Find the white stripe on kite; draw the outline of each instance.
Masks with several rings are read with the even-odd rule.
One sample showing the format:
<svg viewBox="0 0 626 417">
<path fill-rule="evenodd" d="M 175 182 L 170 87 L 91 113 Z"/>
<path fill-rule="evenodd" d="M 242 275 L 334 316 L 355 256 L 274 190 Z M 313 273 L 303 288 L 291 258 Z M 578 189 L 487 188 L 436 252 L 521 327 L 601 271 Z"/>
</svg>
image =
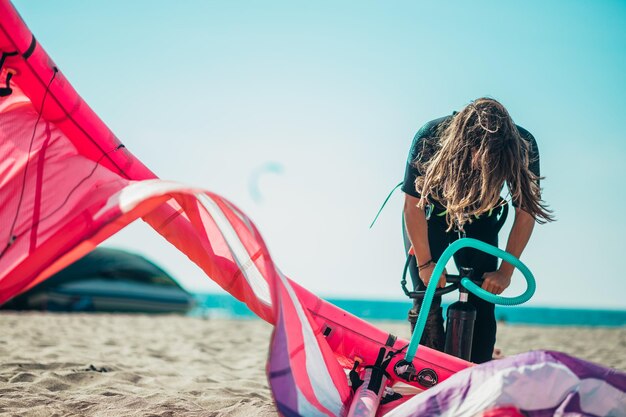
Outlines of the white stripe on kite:
<svg viewBox="0 0 626 417">
<path fill-rule="evenodd" d="M 253 291 L 257 298 L 265 304 L 271 307 L 271 297 L 268 283 L 251 259 L 249 254 L 230 223 L 215 201 L 205 194 L 196 194 L 197 198 L 210 214 L 223 235 L 234 259 L 242 272 L 244 277 Z"/>
<path fill-rule="evenodd" d="M 320 404 L 329 410 L 335 415 L 339 416 L 342 410 L 343 406 L 340 396 L 329 373 L 317 341 L 298 298 L 284 275 L 276 268 L 278 275 L 287 291 L 292 303 L 294 304 L 303 333 L 305 357 L 306 357 L 306 368 L 314 393 Z"/>
<path fill-rule="evenodd" d="M 237 215 L 240 220 L 244 223 L 251 234 L 254 234 L 254 230 L 251 224 L 249 219 L 240 211 L 228 201 L 227 200 L 223 200 L 224 204 L 232 211 Z"/>
<path fill-rule="evenodd" d="M 297 401 L 298 409 L 297 411 L 300 416 L 313 417 L 329 417 L 324 413 L 311 404 L 302 393 L 300 389 L 296 385 Z"/>
</svg>

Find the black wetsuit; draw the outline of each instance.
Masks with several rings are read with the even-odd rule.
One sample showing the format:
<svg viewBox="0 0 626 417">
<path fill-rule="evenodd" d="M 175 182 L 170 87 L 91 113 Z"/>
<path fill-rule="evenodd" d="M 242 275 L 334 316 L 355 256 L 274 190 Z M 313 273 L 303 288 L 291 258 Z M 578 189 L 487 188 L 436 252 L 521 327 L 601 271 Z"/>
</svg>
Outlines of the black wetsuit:
<svg viewBox="0 0 626 417">
<path fill-rule="evenodd" d="M 477 308 L 477 316 L 474 329 L 471 362 L 482 363 L 491 360 L 496 337 L 495 305 L 469 293 L 469 301 Z M 404 181 L 401 190 L 419 199 L 420 195 L 415 189 L 414 183 L 417 176 L 423 175 L 414 162 L 418 160 L 424 161 L 433 156 L 428 145 L 438 140 L 438 126 L 453 116 L 447 116 L 427 123 L 418 131 L 413 141 L 407 162 Z M 434 201 L 434 209 L 428 220 L 428 237 L 432 260 L 437 261 L 448 245 L 459 238 L 459 233 L 455 231 L 447 232 L 446 216 L 442 214 L 446 207 Z M 465 236 L 477 239 L 494 246 L 498 246 L 498 236 L 499 228 L 498 218 L 503 208 L 499 207 L 489 215 L 484 215 L 464 225 Z M 454 256 L 456 267 L 460 266 L 473 268 L 475 277 L 482 277 L 483 273 L 497 270 L 498 261 L 496 257 L 474 249 L 466 248 L 457 252 Z M 425 330 L 420 343 L 443 351 L 444 340 L 441 297 L 434 297 Z M 539 154 L 534 137 L 526 130 L 517 125 L 521 137 L 530 142 L 530 170 L 539 178 Z M 409 267 L 413 283 L 418 291 L 426 288 L 419 277 L 414 257 Z M 410 242 L 404 230 L 405 247 L 410 247 Z M 416 301 L 415 311 L 419 311 L 420 304 Z"/>
</svg>

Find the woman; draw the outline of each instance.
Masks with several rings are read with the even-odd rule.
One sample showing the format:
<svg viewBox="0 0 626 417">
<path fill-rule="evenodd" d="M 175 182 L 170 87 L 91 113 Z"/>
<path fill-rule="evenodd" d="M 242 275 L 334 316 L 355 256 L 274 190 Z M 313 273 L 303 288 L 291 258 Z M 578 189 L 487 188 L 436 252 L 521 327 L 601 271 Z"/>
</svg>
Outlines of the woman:
<svg viewBox="0 0 626 417">
<path fill-rule="evenodd" d="M 493 99 L 480 98 L 453 115 L 434 120 L 423 126 L 414 138 L 408 160 L 402 190 L 406 193 L 404 209 L 405 242 L 414 248 L 415 258 L 410 268 L 414 284 L 422 291 L 430 280 L 436 262 L 449 244 L 462 236 L 472 237 L 497 247 L 499 226 L 497 216 L 510 198 L 515 209 L 515 220 L 509 235 L 506 251 L 519 258 L 532 233 L 535 222 L 544 223 L 553 220 L 551 212 L 541 199 L 539 184 L 539 156 L 535 140 L 529 132 L 514 123 L 503 105 Z M 495 294 L 501 294 L 510 284 L 513 266 L 503 261 L 498 268 L 498 258 L 473 249 L 463 249 L 454 256 L 456 265 L 473 268 L 475 277 L 484 277 L 482 288 Z M 470 294 L 469 299 L 477 308 L 471 362 L 480 363 L 491 360 L 496 336 L 495 305 Z M 445 340 L 440 296 L 433 301 L 421 343 L 442 351 Z M 506 200 L 500 196 L 506 183 L 509 194 Z M 445 287 L 445 276 L 441 274 L 437 287 Z M 420 304 L 416 302 L 413 313 L 419 312 Z"/>
</svg>

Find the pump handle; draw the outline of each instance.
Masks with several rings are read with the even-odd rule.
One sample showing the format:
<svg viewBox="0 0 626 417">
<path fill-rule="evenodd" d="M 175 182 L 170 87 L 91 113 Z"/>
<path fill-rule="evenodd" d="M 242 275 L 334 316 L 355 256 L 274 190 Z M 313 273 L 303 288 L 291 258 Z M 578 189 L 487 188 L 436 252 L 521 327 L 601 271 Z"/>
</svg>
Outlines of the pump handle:
<svg viewBox="0 0 626 417">
<path fill-rule="evenodd" d="M 473 277 L 473 271 L 469 268 L 462 268 L 463 272 L 462 274 L 446 274 L 446 281 L 449 285 L 443 288 L 437 288 L 434 293 L 434 296 L 441 296 L 452 292 L 458 289 L 463 278 L 466 278 L 478 286 L 482 285 L 483 280 L 482 277 L 477 278 Z M 421 299 L 425 296 L 426 290 L 420 291 L 416 290 L 410 291 L 407 286 L 406 276 L 411 259 L 415 256 L 409 250 L 409 255 L 405 264 L 401 285 L 405 295 L 412 299 Z"/>
</svg>

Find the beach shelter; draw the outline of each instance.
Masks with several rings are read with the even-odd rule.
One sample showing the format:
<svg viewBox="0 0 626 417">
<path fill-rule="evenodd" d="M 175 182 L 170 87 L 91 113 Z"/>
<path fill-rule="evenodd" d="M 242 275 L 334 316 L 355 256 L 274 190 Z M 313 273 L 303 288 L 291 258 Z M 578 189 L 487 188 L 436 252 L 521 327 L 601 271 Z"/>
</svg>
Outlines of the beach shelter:
<svg viewBox="0 0 626 417">
<path fill-rule="evenodd" d="M 160 267 L 142 256 L 119 249 L 98 247 L 84 257 L 48 278 L 36 286 L 12 299 L 0 307 L 4 309 L 23 310 L 78 311 L 105 312 L 178 313 L 187 312 L 193 305 L 193 297 L 177 283 L 175 279 Z"/>
</svg>

